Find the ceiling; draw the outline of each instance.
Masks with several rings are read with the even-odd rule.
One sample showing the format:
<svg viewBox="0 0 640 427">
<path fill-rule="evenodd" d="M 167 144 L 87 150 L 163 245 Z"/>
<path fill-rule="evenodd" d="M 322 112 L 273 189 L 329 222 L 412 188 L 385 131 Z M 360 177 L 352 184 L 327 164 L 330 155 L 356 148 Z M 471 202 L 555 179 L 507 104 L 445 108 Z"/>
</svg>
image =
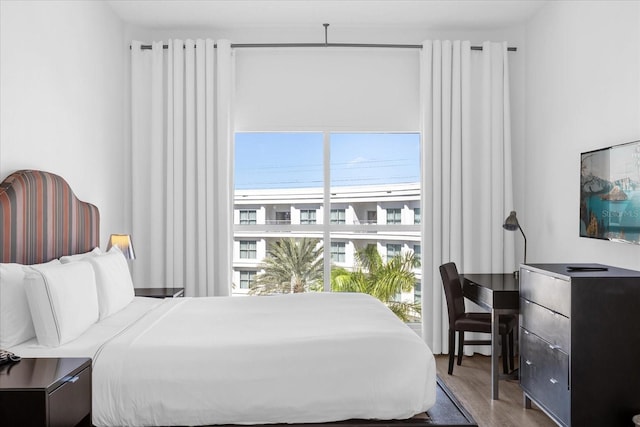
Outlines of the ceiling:
<svg viewBox="0 0 640 427">
<path fill-rule="evenodd" d="M 127 23 L 153 29 L 228 28 L 267 28 L 276 27 L 285 28 L 317 26 L 325 22 L 336 26 L 357 28 L 362 27 L 411 27 L 427 29 L 475 30 L 503 28 L 523 23 L 536 13 L 546 2 L 541 0 L 340 0 L 109 0 L 108 5 Z"/>
</svg>

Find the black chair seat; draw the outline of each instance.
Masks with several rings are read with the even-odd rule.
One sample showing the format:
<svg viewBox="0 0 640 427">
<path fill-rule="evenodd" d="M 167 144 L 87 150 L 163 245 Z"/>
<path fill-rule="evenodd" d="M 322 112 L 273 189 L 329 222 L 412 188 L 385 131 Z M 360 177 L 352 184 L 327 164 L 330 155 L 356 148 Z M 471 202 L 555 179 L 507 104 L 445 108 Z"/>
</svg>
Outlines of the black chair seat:
<svg viewBox="0 0 640 427">
<path fill-rule="evenodd" d="M 446 298 L 449 321 L 449 366 L 448 373 L 452 375 L 455 349 L 455 333 L 458 332 L 458 353 L 457 364 L 461 365 L 464 345 L 490 345 L 492 340 L 473 340 L 465 341 L 464 332 L 492 333 L 491 313 L 465 312 L 464 298 L 457 268 L 454 263 L 448 263 L 440 266 L 439 270 L 442 278 Z M 505 373 L 514 368 L 513 334 L 517 324 L 517 317 L 513 315 L 505 315 L 499 317 L 499 335 L 501 336 L 503 367 Z"/>
<path fill-rule="evenodd" d="M 491 333 L 491 313 L 473 312 L 465 312 L 462 316 L 455 320 L 455 330 L 462 331 L 474 332 Z M 515 316 L 507 315 L 509 316 L 502 315 L 499 319 L 499 334 L 502 335 L 506 334 L 515 327 L 516 323 Z"/>
</svg>

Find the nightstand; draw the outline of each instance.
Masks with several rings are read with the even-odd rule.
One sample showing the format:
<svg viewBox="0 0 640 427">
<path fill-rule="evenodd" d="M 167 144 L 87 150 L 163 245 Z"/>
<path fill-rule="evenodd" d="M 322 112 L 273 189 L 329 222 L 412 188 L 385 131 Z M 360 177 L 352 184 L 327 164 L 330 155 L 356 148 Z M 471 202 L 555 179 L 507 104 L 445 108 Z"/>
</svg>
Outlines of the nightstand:
<svg viewBox="0 0 640 427">
<path fill-rule="evenodd" d="M 20 362 L 0 366 L 0 426 L 91 426 L 92 391 L 91 384 L 91 358 L 23 358 Z"/>
<path fill-rule="evenodd" d="M 184 288 L 135 288 L 135 296 L 149 297 L 158 298 L 169 298 L 184 297 Z"/>
</svg>

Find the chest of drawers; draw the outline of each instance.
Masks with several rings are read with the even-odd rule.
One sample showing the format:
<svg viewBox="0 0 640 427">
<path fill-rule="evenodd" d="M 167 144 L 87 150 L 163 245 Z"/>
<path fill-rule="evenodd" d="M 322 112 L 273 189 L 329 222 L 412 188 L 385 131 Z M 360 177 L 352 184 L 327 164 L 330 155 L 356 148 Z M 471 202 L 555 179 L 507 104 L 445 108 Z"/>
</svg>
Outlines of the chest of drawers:
<svg viewBox="0 0 640 427">
<path fill-rule="evenodd" d="M 520 270 L 520 382 L 524 392 L 524 405 L 529 408 L 532 400 L 560 426 L 632 426 L 631 418 L 640 411 L 640 272 L 601 265 L 588 264 L 534 264 L 522 266 Z"/>
</svg>

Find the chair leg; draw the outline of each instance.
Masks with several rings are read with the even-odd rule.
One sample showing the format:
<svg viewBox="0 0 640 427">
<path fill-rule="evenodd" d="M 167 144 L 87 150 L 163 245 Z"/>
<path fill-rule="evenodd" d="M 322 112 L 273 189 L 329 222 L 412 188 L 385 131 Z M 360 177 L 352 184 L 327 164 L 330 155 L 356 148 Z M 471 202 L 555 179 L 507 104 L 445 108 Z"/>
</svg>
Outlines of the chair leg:
<svg viewBox="0 0 640 427">
<path fill-rule="evenodd" d="M 508 350 L 507 341 L 507 334 L 503 334 L 501 337 L 501 349 L 503 366 L 503 370 L 504 374 L 508 374 L 509 370 L 508 366 L 509 362 Z"/>
<path fill-rule="evenodd" d="M 450 328 L 449 331 L 449 359 L 448 374 L 452 376 L 454 362 L 455 344 L 455 330 Z"/>
<path fill-rule="evenodd" d="M 514 330 L 512 330 L 509 334 L 508 338 L 509 344 L 509 350 L 510 358 L 509 356 L 510 367 L 510 371 L 513 371 L 515 368 L 515 363 L 514 342 Z"/>
<path fill-rule="evenodd" d="M 458 336 L 459 341 L 458 346 L 458 350 L 457 365 L 460 366 L 462 361 L 464 342 L 464 331 L 459 331 Z"/>
</svg>

